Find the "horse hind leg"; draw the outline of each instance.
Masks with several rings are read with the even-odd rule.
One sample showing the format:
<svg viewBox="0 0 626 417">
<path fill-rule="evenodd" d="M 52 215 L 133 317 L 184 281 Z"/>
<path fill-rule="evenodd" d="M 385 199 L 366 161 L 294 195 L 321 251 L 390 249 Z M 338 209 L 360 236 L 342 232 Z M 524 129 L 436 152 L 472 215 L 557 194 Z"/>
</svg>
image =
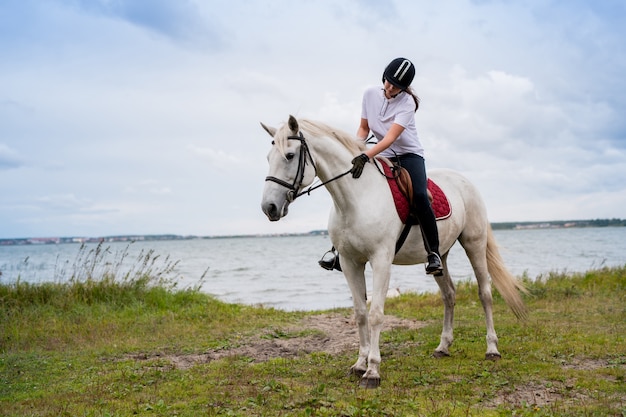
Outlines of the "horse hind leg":
<svg viewBox="0 0 626 417">
<path fill-rule="evenodd" d="M 453 342 L 453 329 L 455 298 L 455 289 L 447 267 L 447 259 L 448 253 L 446 253 L 442 256 L 443 274 L 434 276 L 435 279 L 440 289 L 442 300 L 444 304 L 444 313 L 443 328 L 440 339 L 440 343 L 432 355 L 437 358 L 445 357 L 450 355 L 449 348 Z"/>
<path fill-rule="evenodd" d="M 493 312 L 493 302 L 490 278 L 489 276 L 486 252 L 486 239 L 482 238 L 470 240 L 464 239 L 461 243 L 465 250 L 474 271 L 477 280 L 479 297 L 485 314 L 486 329 L 487 333 L 486 336 L 487 348 L 485 358 L 491 360 L 496 360 L 502 357 L 497 348 L 498 342 L 498 338 L 494 327 Z"/>
</svg>

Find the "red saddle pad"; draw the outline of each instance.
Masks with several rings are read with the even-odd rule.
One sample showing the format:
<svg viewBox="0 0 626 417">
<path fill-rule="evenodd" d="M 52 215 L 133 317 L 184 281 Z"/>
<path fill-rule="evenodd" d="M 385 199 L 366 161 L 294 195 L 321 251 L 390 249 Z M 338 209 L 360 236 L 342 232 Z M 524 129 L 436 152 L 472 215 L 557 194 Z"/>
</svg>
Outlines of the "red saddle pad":
<svg viewBox="0 0 626 417">
<path fill-rule="evenodd" d="M 409 203 L 406 197 L 401 192 L 396 181 L 392 176 L 391 168 L 386 163 L 381 162 L 393 197 L 398 214 L 403 223 L 406 223 L 409 213 Z M 433 197 L 433 200 L 431 205 L 434 213 L 437 220 L 442 220 L 448 218 L 451 214 L 451 207 L 446 195 L 438 185 L 429 178 L 427 186 Z"/>
</svg>

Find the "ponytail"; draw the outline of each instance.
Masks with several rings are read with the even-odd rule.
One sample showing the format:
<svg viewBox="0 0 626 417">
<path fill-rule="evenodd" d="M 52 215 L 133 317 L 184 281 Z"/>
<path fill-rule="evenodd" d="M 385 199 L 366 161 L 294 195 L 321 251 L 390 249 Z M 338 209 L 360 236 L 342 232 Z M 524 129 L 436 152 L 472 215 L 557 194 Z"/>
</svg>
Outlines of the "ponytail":
<svg viewBox="0 0 626 417">
<path fill-rule="evenodd" d="M 418 110 L 419 106 L 420 99 L 419 98 L 415 93 L 411 87 L 407 87 L 405 91 L 412 96 L 413 99 L 415 103 L 415 112 Z"/>
</svg>

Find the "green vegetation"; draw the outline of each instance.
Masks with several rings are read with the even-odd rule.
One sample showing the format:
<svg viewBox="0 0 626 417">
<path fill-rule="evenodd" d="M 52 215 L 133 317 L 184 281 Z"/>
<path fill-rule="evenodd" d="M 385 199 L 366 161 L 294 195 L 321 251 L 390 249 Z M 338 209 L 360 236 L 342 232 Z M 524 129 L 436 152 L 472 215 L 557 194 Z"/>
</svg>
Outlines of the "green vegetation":
<svg viewBox="0 0 626 417">
<path fill-rule="evenodd" d="M 170 277 L 171 265 L 145 253 L 130 272 L 124 272 L 101 256 L 107 251 L 101 248 L 99 254 L 85 254 L 68 273 L 72 278 L 66 283 L 32 285 L 20 282 L 0 286 L 0 415 L 7 416 L 219 416 L 495 416 L 626 415 L 626 266 L 570 275 L 552 274 L 527 282 L 531 294 L 525 297 L 531 316 L 525 324 L 517 321 L 496 293 L 494 314 L 503 360 L 493 362 L 484 360 L 485 334 L 482 310 L 475 285 L 466 282 L 458 286 L 455 339 L 450 358 L 435 359 L 430 356 L 438 343 L 443 309 L 438 296 L 433 294 L 406 294 L 388 301 L 386 314 L 424 323 L 420 329 L 396 327 L 381 336 L 383 386 L 376 390 L 361 390 L 346 372 L 356 359 L 356 348 L 329 353 L 320 348 L 298 353 L 286 346 L 304 340 L 325 341 L 326 333 L 306 327 L 309 319 L 334 315 L 350 317 L 350 310 L 303 313 L 223 303 L 194 289 L 178 290 Z M 261 348 L 270 346 L 279 347 L 268 356 Z"/>
</svg>

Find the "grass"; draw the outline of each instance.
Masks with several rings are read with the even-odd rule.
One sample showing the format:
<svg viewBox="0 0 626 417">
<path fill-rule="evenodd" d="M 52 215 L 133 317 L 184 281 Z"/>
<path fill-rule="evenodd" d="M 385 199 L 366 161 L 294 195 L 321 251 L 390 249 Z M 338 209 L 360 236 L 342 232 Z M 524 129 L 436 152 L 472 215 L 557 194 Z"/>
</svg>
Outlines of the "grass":
<svg viewBox="0 0 626 417">
<path fill-rule="evenodd" d="M 223 303 L 193 288 L 179 290 L 171 279 L 172 264 L 149 253 L 137 260 L 129 272 L 108 261 L 106 249 L 100 248 L 98 253 L 84 253 L 68 271 L 69 281 L 34 285 L 21 282 L 0 285 L 0 415 L 7 416 L 354 416 L 495 416 L 626 415 L 626 268 L 607 268 L 579 274 L 551 274 L 527 281 L 531 294 L 525 297 L 531 316 L 525 324 L 517 321 L 496 293 L 494 315 L 503 359 L 497 362 L 484 361 L 485 341 L 484 318 L 475 286 L 467 282 L 458 285 L 454 344 L 449 358 L 435 359 L 430 356 L 438 343 L 443 309 L 438 294 L 406 294 L 388 301 L 385 314 L 427 322 L 419 331 L 399 328 L 383 333 L 381 340 L 383 385 L 378 390 L 363 390 L 345 373 L 356 358 L 356 349 L 333 354 L 319 352 L 259 361 L 249 354 L 233 355 L 176 366 L 172 358 L 185 359 L 241 347 L 254 340 L 285 343 L 317 333 L 304 328 L 294 331 L 301 319 L 321 312 L 285 312 L 273 309 Z M 335 310 L 337 314 L 350 315 L 349 310 Z"/>
</svg>

